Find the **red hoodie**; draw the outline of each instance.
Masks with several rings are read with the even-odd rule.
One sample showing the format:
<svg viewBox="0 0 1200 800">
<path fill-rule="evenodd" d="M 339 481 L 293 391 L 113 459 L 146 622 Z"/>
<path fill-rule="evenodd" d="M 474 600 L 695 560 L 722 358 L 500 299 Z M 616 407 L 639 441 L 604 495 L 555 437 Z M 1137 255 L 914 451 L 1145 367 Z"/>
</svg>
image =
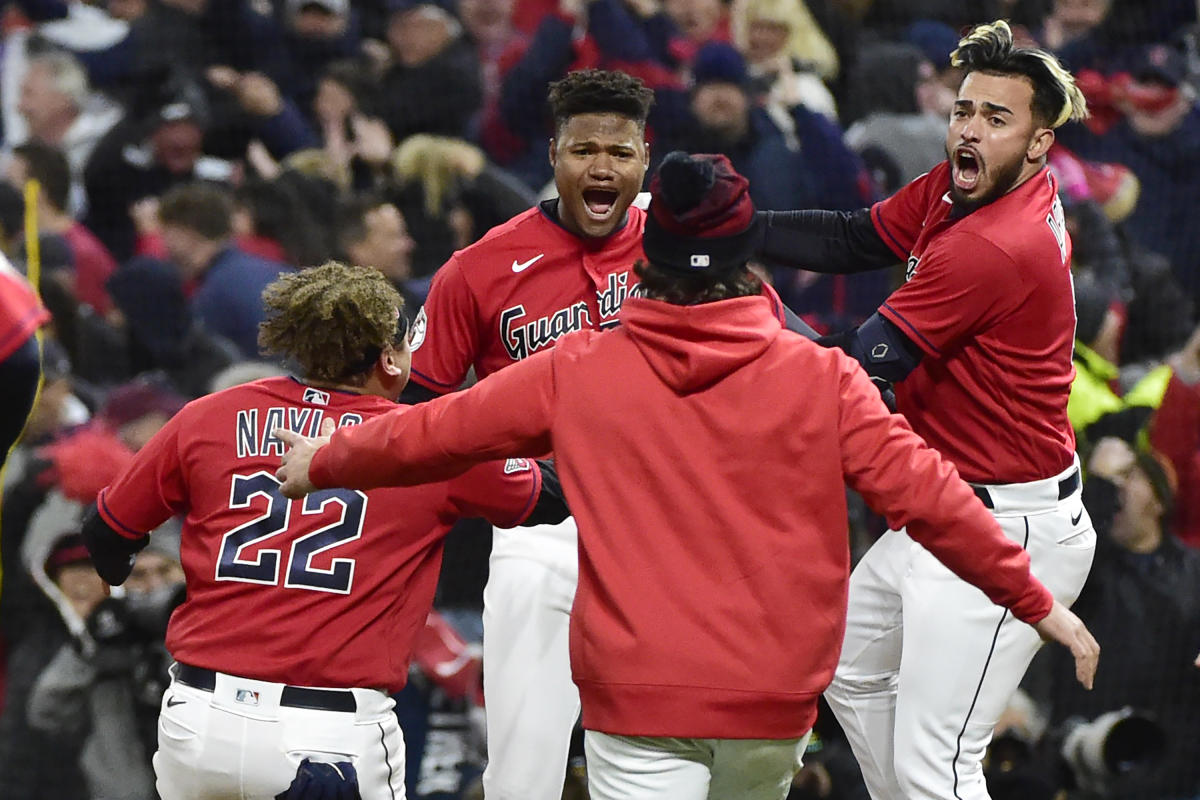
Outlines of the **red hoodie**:
<svg viewBox="0 0 1200 800">
<path fill-rule="evenodd" d="M 570 630 L 572 672 L 582 694 L 584 727 L 612 734 L 704 738 L 791 738 L 803 735 L 815 721 L 818 697 L 833 677 L 845 626 L 849 558 L 844 483 L 853 487 L 896 528 L 903 526 L 947 565 L 1028 622 L 1048 614 L 1052 596 L 1030 573 L 1028 555 L 1006 537 L 951 464 L 924 445 L 899 416 L 890 415 L 856 361 L 780 328 L 765 297 L 749 297 L 688 307 L 642 298 L 628 298 L 613 332 L 584 331 L 481 381 L 474 388 L 340 430 L 312 461 L 311 480 L 319 487 L 369 487 L 436 480 L 490 458 L 555 452 L 560 479 L 579 528 L 580 574 Z"/>
</svg>

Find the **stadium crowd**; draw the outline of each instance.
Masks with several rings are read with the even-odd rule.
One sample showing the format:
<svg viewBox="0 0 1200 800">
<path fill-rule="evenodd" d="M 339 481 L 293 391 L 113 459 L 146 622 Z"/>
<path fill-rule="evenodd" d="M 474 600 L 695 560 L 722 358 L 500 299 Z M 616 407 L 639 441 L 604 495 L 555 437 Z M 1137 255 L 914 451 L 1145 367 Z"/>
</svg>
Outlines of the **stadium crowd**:
<svg viewBox="0 0 1200 800">
<path fill-rule="evenodd" d="M 120 596 L 109 596 L 78 536 L 82 510 L 163 424 L 193 397 L 288 369 L 258 356 L 263 288 L 281 274 L 337 259 L 378 269 L 419 309 L 437 269 L 455 252 L 555 191 L 547 158 L 547 84 L 578 68 L 618 69 L 640 78 L 656 95 L 647 127 L 652 165 L 673 149 L 724 154 L 747 179 L 757 209 L 858 209 L 883 198 L 945 159 L 945 126 L 961 76 L 948 60 L 965 25 L 1008 18 L 1021 39 L 1054 51 L 1077 76 L 1092 116 L 1062 128 L 1051 156 L 1074 245 L 1077 373 L 1069 407 L 1086 473 L 1084 492 L 1101 538 L 1095 568 L 1076 609 L 1105 647 L 1095 693 L 1071 688 L 1069 656 L 1047 650 L 1034 662 L 1021 705 L 1004 724 L 1018 755 L 992 759 L 989 776 L 994 797 L 1052 797 L 1065 785 L 1079 797 L 1200 799 L 1200 551 L 1200 125 L 1200 19 L 1192 0 L 238 0 L 24 0 L 7 4 L 0 19 L 0 251 L 36 285 L 52 318 L 43 332 L 43 387 L 32 417 L 5 467 L 0 605 L 0 798 L 154 799 L 155 720 L 170 658 L 161 644 L 165 622 L 182 589 L 177 527 L 155 536 Z M 434 616 L 398 709 L 407 744 L 410 798 L 472 797 L 480 770 L 479 615 L 488 533 L 467 522 L 451 537 Z M 861 323 L 904 278 L 904 271 L 822 275 L 760 264 L 784 303 L 822 334 Z M 1065 726 L 1127 708 L 1152 724 L 1162 744 L 1096 778 L 1060 757 Z M 792 794 L 796 798 L 865 798 L 855 764 L 830 715 L 823 715 Z M 856 556 L 882 531 L 882 522 L 852 503 L 851 526 Z M 565 777 L 564 796 L 585 796 L 579 758 Z M 449 677 L 439 662 L 467 664 Z"/>
</svg>

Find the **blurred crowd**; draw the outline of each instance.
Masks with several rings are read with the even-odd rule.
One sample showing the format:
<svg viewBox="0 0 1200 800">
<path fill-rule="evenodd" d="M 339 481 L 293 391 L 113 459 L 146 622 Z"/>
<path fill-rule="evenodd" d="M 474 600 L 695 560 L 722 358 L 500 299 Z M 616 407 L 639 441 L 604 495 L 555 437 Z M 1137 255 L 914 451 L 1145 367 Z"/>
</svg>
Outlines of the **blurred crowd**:
<svg viewBox="0 0 1200 800">
<path fill-rule="evenodd" d="M 451 254 L 552 191 L 546 85 L 575 68 L 623 69 L 656 92 L 648 129 L 653 164 L 672 149 L 725 153 L 746 177 L 758 209 L 858 209 L 886 196 L 944 158 L 946 122 L 960 78 L 948 57 L 965 25 L 1005 17 L 1024 40 L 1052 50 L 1074 71 L 1093 111 L 1088 121 L 1063 127 L 1051 155 L 1075 248 L 1078 374 L 1070 405 L 1102 546 L 1078 611 L 1105 648 L 1096 692 L 1083 695 L 1051 653 L 1037 663 L 1002 740 L 1013 746 L 989 762 L 995 797 L 1200 798 L 1200 668 L 1200 406 L 1200 109 L 1200 36 L 1194 0 L 242 0 L 20 0 L 0 13 L 0 250 L 36 280 L 53 318 L 45 340 L 45 383 L 32 419 L 6 470 L 2 540 L 0 798 L 153 799 L 154 723 L 169 657 L 161 645 L 165 621 L 182 589 L 177 528 L 156 533 L 123 592 L 110 592 L 90 567 L 78 536 L 79 512 L 170 416 L 192 397 L 287 369 L 257 358 L 262 288 L 281 273 L 336 258 L 377 268 L 398 286 L 415 314 L 437 269 Z M 486 572 L 486 535 L 447 553 L 432 644 L 400 706 L 408 745 L 411 797 L 470 797 L 481 765 L 476 671 L 439 681 L 436 659 L 478 661 L 479 595 Z M 783 300 L 820 331 L 840 330 L 866 318 L 904 274 L 834 276 L 784 270 L 770 274 Z M 866 794 L 835 726 L 823 717 L 793 798 L 862 798 Z M 1158 746 L 1087 768 L 1064 756 L 1084 725 L 1110 712 L 1147 723 Z M 858 546 L 879 532 L 875 519 L 852 518 Z M 580 796 L 582 764 L 565 781 L 565 796 Z"/>
</svg>

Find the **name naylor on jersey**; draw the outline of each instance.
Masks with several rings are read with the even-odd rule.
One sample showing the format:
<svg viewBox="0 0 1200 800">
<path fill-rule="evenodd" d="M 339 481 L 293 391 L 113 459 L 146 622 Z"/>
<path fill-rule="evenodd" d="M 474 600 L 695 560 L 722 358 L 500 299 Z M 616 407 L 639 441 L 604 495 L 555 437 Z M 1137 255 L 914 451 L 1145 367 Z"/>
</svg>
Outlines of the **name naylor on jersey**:
<svg viewBox="0 0 1200 800">
<path fill-rule="evenodd" d="M 270 407 L 260 414 L 261 409 L 243 409 L 238 411 L 235 424 L 235 436 L 237 457 L 242 458 L 271 455 L 282 456 L 286 448 L 284 442 L 272 434 L 275 429 L 284 428 L 305 436 L 314 437 L 318 435 L 324 415 L 323 409 L 286 407 Z M 363 422 L 360 414 L 345 413 L 338 420 L 338 428 Z"/>
<path fill-rule="evenodd" d="M 527 315 L 524 304 L 519 304 L 503 310 L 500 315 L 500 331 L 501 341 L 507 353 L 514 360 L 524 359 L 538 350 L 547 347 L 566 334 L 576 331 L 595 327 L 586 301 L 579 301 L 567 307 L 529 321 L 524 321 Z M 626 271 L 619 274 L 609 274 L 605 288 L 597 292 L 597 308 L 600 316 L 599 327 L 606 328 L 617 324 L 617 316 L 625 299 L 640 295 L 640 285 L 636 283 L 630 286 L 630 272 Z"/>
</svg>

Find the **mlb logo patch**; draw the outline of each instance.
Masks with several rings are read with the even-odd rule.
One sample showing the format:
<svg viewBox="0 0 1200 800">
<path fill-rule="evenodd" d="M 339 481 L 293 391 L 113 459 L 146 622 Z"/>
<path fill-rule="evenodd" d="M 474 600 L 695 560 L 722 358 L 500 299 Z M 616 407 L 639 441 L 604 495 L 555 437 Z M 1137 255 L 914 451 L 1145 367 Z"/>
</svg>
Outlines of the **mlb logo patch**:
<svg viewBox="0 0 1200 800">
<path fill-rule="evenodd" d="M 694 268 L 706 268 L 710 266 L 710 256 L 707 254 L 692 254 L 690 257 L 690 266 Z"/>
<path fill-rule="evenodd" d="M 303 397 L 304 402 L 320 405 L 328 405 L 330 398 L 330 394 L 326 392 L 313 388 L 306 388 Z"/>
<path fill-rule="evenodd" d="M 235 694 L 235 700 L 239 703 L 252 706 L 259 706 L 259 692 L 245 689 L 238 689 Z"/>
<path fill-rule="evenodd" d="M 523 458 L 511 458 L 506 460 L 503 470 L 504 474 L 511 474 L 521 472 L 529 471 L 531 467 L 528 460 Z"/>
</svg>

